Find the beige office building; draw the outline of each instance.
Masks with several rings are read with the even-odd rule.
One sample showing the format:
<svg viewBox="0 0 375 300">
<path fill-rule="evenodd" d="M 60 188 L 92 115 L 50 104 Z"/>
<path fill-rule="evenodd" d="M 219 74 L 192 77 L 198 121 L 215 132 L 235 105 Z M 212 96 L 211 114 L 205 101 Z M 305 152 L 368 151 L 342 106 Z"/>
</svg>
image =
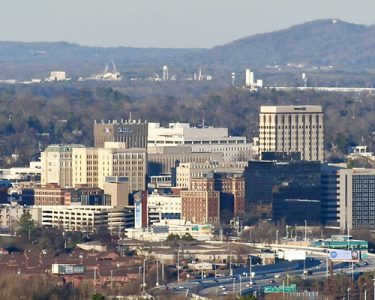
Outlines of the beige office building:
<svg viewBox="0 0 375 300">
<path fill-rule="evenodd" d="M 129 205 L 129 186 L 128 177 L 112 176 L 110 176 L 105 178 L 104 187 L 104 194 L 109 195 L 110 199 L 111 206 L 116 207 L 124 207 Z"/>
<path fill-rule="evenodd" d="M 125 143 L 117 142 L 106 142 L 104 148 L 73 148 L 73 186 L 78 186 L 83 185 L 91 187 L 98 187 L 102 189 L 104 188 L 105 178 L 109 176 L 124 176 L 128 177 L 129 186 L 130 192 L 141 190 L 145 190 L 145 180 L 147 169 L 146 149 L 137 148 L 126 148 Z"/>
<path fill-rule="evenodd" d="M 145 180 L 147 169 L 147 156 L 146 149 L 138 148 L 126 148 L 125 143 L 119 142 L 106 142 L 104 148 L 87 148 L 81 145 L 54 145 L 48 146 L 42 154 L 42 186 L 47 186 L 52 184 L 62 188 L 69 188 L 83 186 L 104 188 L 105 178 L 108 176 L 124 176 L 128 177 L 129 186 L 130 192 L 146 189 Z"/>
<path fill-rule="evenodd" d="M 259 154 L 262 155 L 262 152 L 301 152 L 301 160 L 314 161 L 324 161 L 324 114 L 321 106 L 261 106 L 260 112 L 259 129 Z"/>
<path fill-rule="evenodd" d="M 41 184 L 44 186 L 51 184 L 57 185 L 63 188 L 72 187 L 72 148 L 81 148 L 85 146 L 81 145 L 49 145 L 41 155 Z"/>
</svg>

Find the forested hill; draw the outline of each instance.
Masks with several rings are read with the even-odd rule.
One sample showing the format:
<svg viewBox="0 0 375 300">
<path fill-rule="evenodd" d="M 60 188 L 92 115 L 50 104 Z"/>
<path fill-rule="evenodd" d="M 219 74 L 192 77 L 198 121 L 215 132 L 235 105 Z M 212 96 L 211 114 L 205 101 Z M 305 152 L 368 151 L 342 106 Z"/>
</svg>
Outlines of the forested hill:
<svg viewBox="0 0 375 300">
<path fill-rule="evenodd" d="M 65 70 L 71 77 L 86 76 L 102 71 L 106 64 L 114 60 L 119 70 L 125 78 L 152 76 L 155 72 L 161 73 L 162 65 L 168 65 L 171 74 L 177 73 L 178 78 L 189 76 L 200 67 L 215 76 L 220 71 L 230 72 L 243 70 L 248 67 L 261 69 L 270 66 L 292 64 L 303 64 L 310 67 L 333 66 L 334 70 L 340 70 L 360 72 L 371 69 L 375 71 L 375 26 L 357 25 L 338 20 L 327 19 L 309 22 L 283 30 L 251 36 L 209 49 L 168 49 L 117 47 L 113 48 L 87 47 L 63 42 L 45 43 L 0 42 L 0 79 L 7 79 L 12 78 L 19 79 L 46 78 L 51 70 Z"/>
<path fill-rule="evenodd" d="M 217 64 L 222 63 L 236 67 L 246 65 L 256 67 L 263 67 L 267 65 L 294 63 L 300 63 L 318 66 L 332 66 L 338 69 L 353 69 L 357 70 L 369 68 L 375 68 L 375 26 L 366 26 L 353 24 L 338 20 L 328 19 L 314 21 L 294 26 L 287 29 L 248 37 L 220 46 L 218 46 L 201 54 L 201 60 L 209 64 Z"/>
<path fill-rule="evenodd" d="M 285 92 L 268 89 L 263 89 L 256 93 L 250 93 L 245 89 L 231 87 L 224 89 L 208 86 L 203 87 L 201 82 L 177 82 L 140 83 L 118 82 L 115 88 L 111 82 L 92 82 L 33 85 L 0 85 L 0 166 L 10 165 L 8 159 L 13 152 L 21 155 L 17 165 L 24 166 L 30 160 L 39 156 L 38 148 L 44 149 L 48 144 L 63 143 L 80 143 L 88 146 L 93 145 L 93 120 L 127 119 L 131 111 L 132 118 L 167 124 L 171 122 L 189 122 L 193 125 L 201 124 L 203 116 L 207 125 L 218 127 L 228 127 L 231 135 L 244 135 L 250 139 L 258 135 L 259 109 L 261 105 L 284 105 L 288 104 L 303 105 L 322 105 L 325 113 L 325 138 L 327 151 L 336 143 L 343 154 L 349 144 L 363 144 L 369 146 L 369 150 L 373 151 L 375 143 L 375 95 L 365 94 L 328 93 L 309 91 L 297 91 Z"/>
</svg>

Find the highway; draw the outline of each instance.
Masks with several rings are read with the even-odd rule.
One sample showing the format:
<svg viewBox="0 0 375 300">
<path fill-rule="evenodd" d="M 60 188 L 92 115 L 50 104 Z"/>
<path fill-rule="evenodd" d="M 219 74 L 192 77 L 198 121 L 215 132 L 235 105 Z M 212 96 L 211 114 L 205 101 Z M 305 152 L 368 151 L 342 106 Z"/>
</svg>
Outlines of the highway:
<svg viewBox="0 0 375 300">
<path fill-rule="evenodd" d="M 175 282 L 170 284 L 166 287 L 161 287 L 161 289 L 168 289 L 180 294 L 193 293 L 201 296 L 216 295 L 218 296 L 236 293 L 237 294 L 241 293 L 242 295 L 250 293 L 259 292 L 266 286 L 277 286 L 288 285 L 290 276 L 300 276 L 303 278 L 321 278 L 327 276 L 327 268 L 325 259 L 314 257 L 308 257 L 305 262 L 301 261 L 287 262 L 264 266 L 253 266 L 252 270 L 256 275 L 251 279 L 252 283 L 250 285 L 249 268 L 233 268 L 233 276 L 199 279 L 179 283 Z M 375 270 L 375 258 L 366 258 L 361 263 L 362 267 L 356 267 L 353 271 L 353 275 L 357 276 L 361 273 L 367 272 Z M 352 270 L 351 266 L 347 263 L 336 263 L 334 266 L 334 274 L 341 273 L 351 274 Z M 304 270 L 313 272 L 311 275 L 304 275 Z"/>
</svg>

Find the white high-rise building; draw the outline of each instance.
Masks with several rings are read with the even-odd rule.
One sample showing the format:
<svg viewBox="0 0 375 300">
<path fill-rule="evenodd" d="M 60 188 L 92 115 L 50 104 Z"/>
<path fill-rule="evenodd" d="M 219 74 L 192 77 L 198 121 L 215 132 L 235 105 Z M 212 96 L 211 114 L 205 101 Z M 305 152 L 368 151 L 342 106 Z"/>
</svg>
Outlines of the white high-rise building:
<svg viewBox="0 0 375 300">
<path fill-rule="evenodd" d="M 169 79 L 168 68 L 165 64 L 163 67 L 163 69 L 162 80 L 164 81 L 168 81 Z"/>
<path fill-rule="evenodd" d="M 314 161 L 324 161 L 324 114 L 321 106 L 261 106 L 259 118 L 259 155 L 263 152 L 301 152 L 301 160 Z"/>
<path fill-rule="evenodd" d="M 246 69 L 245 74 L 245 86 L 248 87 L 253 87 L 254 85 L 254 74 L 250 69 Z"/>
</svg>

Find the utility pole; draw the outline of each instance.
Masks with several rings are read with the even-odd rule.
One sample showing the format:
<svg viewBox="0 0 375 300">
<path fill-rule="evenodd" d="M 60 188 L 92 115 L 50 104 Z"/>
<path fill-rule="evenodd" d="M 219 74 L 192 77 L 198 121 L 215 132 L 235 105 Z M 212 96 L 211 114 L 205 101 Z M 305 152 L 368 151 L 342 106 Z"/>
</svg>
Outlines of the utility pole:
<svg viewBox="0 0 375 300">
<path fill-rule="evenodd" d="M 111 291 L 113 291 L 113 270 L 110 271 L 111 285 Z"/>
<path fill-rule="evenodd" d="M 94 268 L 94 293 L 96 290 L 96 265 Z"/>
</svg>

